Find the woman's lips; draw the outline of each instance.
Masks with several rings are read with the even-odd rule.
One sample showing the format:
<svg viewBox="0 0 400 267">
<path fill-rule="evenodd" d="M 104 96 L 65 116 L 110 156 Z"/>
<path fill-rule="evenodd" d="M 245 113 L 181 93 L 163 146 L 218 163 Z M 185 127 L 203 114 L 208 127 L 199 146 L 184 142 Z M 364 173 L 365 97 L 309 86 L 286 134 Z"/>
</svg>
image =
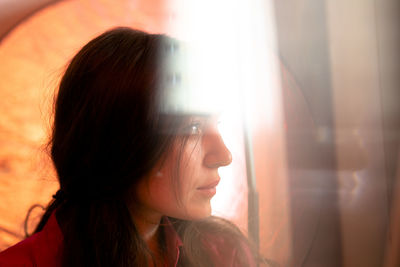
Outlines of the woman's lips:
<svg viewBox="0 0 400 267">
<path fill-rule="evenodd" d="M 219 182 L 219 178 L 218 180 L 212 182 L 208 184 L 197 188 L 198 191 L 202 194 L 206 196 L 211 198 L 212 197 L 216 194 L 216 186 L 217 186 Z"/>
<path fill-rule="evenodd" d="M 218 185 L 220 180 L 218 180 L 220 179 L 216 180 L 210 183 L 197 188 L 199 190 L 204 190 L 214 188 Z"/>
</svg>

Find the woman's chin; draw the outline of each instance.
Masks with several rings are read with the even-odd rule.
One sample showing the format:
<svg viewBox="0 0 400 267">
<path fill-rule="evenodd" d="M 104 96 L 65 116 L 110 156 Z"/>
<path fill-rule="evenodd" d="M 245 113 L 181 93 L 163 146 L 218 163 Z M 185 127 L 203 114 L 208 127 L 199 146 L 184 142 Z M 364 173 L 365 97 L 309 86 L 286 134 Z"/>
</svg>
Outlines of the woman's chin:
<svg viewBox="0 0 400 267">
<path fill-rule="evenodd" d="M 192 211 L 189 215 L 189 219 L 187 220 L 199 220 L 204 219 L 210 216 L 211 216 L 211 205 L 207 205 L 209 206 L 204 207 L 201 209 L 197 209 Z"/>
</svg>

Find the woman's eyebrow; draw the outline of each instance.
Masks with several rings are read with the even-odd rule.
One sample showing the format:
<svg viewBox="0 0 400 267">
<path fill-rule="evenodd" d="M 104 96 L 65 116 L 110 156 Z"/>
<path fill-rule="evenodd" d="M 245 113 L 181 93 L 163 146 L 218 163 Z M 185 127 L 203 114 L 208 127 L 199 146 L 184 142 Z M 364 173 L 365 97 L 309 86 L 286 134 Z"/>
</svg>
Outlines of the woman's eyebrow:
<svg viewBox="0 0 400 267">
<path fill-rule="evenodd" d="M 212 113 L 208 114 L 195 114 L 190 117 L 194 120 L 201 120 L 214 121 L 218 121 L 220 119 L 221 115 L 222 114 L 215 114 Z"/>
<path fill-rule="evenodd" d="M 211 125 L 218 124 L 219 120 L 219 116 L 195 116 L 191 118 L 190 122 L 192 123 L 196 123 L 196 122 L 200 123 L 205 126 L 209 126 Z"/>
</svg>

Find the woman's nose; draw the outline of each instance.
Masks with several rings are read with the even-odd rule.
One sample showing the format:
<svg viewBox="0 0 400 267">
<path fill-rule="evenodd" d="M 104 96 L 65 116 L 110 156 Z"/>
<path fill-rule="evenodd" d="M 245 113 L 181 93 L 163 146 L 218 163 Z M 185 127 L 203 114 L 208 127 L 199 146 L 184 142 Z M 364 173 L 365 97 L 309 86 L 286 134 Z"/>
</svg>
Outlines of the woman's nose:
<svg viewBox="0 0 400 267">
<path fill-rule="evenodd" d="M 207 133 L 203 136 L 203 147 L 205 150 L 204 164 L 210 168 L 216 168 L 229 165 L 232 161 L 232 157 L 231 153 L 226 146 L 223 141 L 222 137 L 218 131 L 214 131 Z"/>
</svg>

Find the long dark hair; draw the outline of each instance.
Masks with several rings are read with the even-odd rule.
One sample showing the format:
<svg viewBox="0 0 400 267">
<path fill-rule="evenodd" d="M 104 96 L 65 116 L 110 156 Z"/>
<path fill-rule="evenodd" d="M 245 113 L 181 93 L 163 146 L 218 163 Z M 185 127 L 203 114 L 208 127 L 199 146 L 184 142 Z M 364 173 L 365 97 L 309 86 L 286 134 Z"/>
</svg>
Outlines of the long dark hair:
<svg viewBox="0 0 400 267">
<path fill-rule="evenodd" d="M 62 261 L 62 266 L 148 266 L 147 257 L 151 252 L 138 233 L 126 203 L 127 195 L 132 187 L 150 171 L 167 153 L 177 138 L 179 129 L 185 120 L 185 116 L 167 115 L 163 112 L 163 98 L 169 85 L 164 81 L 169 74 L 164 62 L 169 56 L 171 45 L 176 47 L 176 41 L 164 35 L 150 34 L 127 28 L 117 28 L 102 34 L 85 45 L 71 61 L 60 83 L 58 94 L 55 104 L 54 125 L 50 143 L 51 155 L 59 180 L 60 188 L 54 200 L 50 203 L 35 232 L 41 231 L 54 210 L 64 236 L 64 243 Z M 171 219 L 184 244 L 179 262 L 180 266 L 213 266 L 212 251 L 206 247 L 203 232 L 225 236 L 224 242 L 241 244 L 238 250 L 238 258 L 245 259 L 247 240 L 234 225 L 221 219 L 211 218 L 195 222 Z"/>
</svg>

